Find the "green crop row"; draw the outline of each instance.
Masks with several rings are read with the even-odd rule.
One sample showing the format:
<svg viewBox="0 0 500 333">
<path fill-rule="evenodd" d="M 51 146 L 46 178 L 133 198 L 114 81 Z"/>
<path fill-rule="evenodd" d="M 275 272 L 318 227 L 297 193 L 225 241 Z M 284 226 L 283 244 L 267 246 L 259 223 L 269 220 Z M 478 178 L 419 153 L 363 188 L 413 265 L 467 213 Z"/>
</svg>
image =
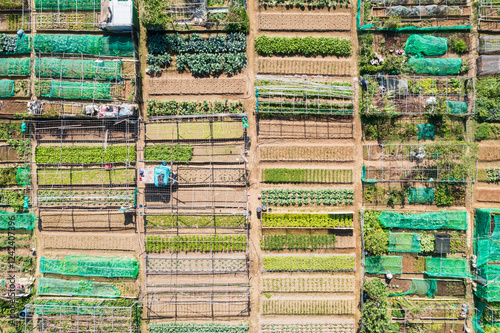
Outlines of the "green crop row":
<svg viewBox="0 0 500 333">
<path fill-rule="evenodd" d="M 149 161 L 166 161 L 187 162 L 191 160 L 193 153 L 193 147 L 189 145 L 153 145 L 151 146 L 146 146 L 144 150 L 144 160 Z"/>
<path fill-rule="evenodd" d="M 354 313 L 354 301 L 349 299 L 321 300 L 303 300 L 299 299 L 287 300 L 273 300 L 265 299 L 262 305 L 262 313 L 269 315 L 345 315 Z"/>
<path fill-rule="evenodd" d="M 127 161 L 132 162 L 136 160 L 135 146 L 109 146 L 105 149 L 102 147 L 76 146 L 58 147 L 50 147 L 40 146 L 36 148 L 35 159 L 36 163 L 43 164 L 57 164 L 61 163 L 78 164 L 105 163 L 123 163 Z"/>
<path fill-rule="evenodd" d="M 263 278 L 263 292 L 278 292 L 283 293 L 294 292 L 353 292 L 355 288 L 354 276 L 319 277 L 309 277 L 303 278 L 293 277 Z"/>
<path fill-rule="evenodd" d="M 22 247 L 26 247 L 30 246 L 31 242 L 31 236 L 29 235 L 23 235 L 17 234 L 10 236 L 7 234 L 1 234 L 0 237 L 0 248 L 16 247 L 20 248 Z"/>
<path fill-rule="evenodd" d="M 199 76 L 218 75 L 225 72 L 233 75 L 238 73 L 247 66 L 247 58 L 245 53 L 225 53 L 221 54 L 203 53 L 198 53 L 196 54 L 179 54 L 176 58 L 176 62 L 177 70 L 181 72 L 188 70 L 195 76 Z"/>
<path fill-rule="evenodd" d="M 262 170 L 262 178 L 264 182 L 275 183 L 352 183 L 353 172 L 352 169 L 335 169 L 331 170 L 325 169 L 298 169 L 276 168 L 266 168 Z"/>
<path fill-rule="evenodd" d="M 262 218 L 262 223 L 264 228 L 353 228 L 353 214 L 264 214 Z"/>
<path fill-rule="evenodd" d="M 319 256 L 315 257 L 301 256 L 267 256 L 263 258 L 263 266 L 264 270 L 270 272 L 293 271 L 354 271 L 355 257 L 351 255 L 340 255 L 338 256 Z"/>
<path fill-rule="evenodd" d="M 277 234 L 275 235 L 264 235 L 262 240 L 261 247 L 263 250 L 278 251 L 286 249 L 293 250 L 305 250 L 328 249 L 335 249 L 335 235 L 331 234 L 306 235 L 292 234 Z"/>
<path fill-rule="evenodd" d="M 255 47 L 258 54 L 266 56 L 279 55 L 286 55 L 291 56 L 295 55 L 310 56 L 337 56 L 348 57 L 351 53 L 351 44 L 350 40 L 336 37 L 320 37 L 318 38 L 309 36 L 307 37 L 294 37 L 290 38 L 286 37 L 270 37 L 263 35 L 256 38 L 255 43 Z"/>
<path fill-rule="evenodd" d="M 241 252 L 246 251 L 247 245 L 247 240 L 246 235 L 221 235 L 215 234 L 213 235 L 178 235 L 171 237 L 166 237 L 157 235 L 151 236 L 147 236 L 146 241 L 146 251 L 155 253 L 172 252 L 234 252 L 232 251 Z"/>
<path fill-rule="evenodd" d="M 350 0 L 341 0 L 337 1 L 327 0 L 258 0 L 259 6 L 279 7 L 280 6 L 292 7 L 294 6 L 302 8 L 308 7 L 309 8 L 325 8 L 336 7 L 340 5 L 346 5 L 350 4 Z"/>
<path fill-rule="evenodd" d="M 325 190 L 281 189 L 261 190 L 261 198 L 262 204 L 266 205 L 293 206 L 297 205 L 299 206 L 312 204 L 319 205 L 323 204 L 326 205 L 353 205 L 353 189 L 345 189 L 333 190 L 329 189 Z"/>
<path fill-rule="evenodd" d="M 148 326 L 148 332 L 151 333 L 207 333 L 211 332 L 230 333 L 244 333 L 248 332 L 249 328 L 249 324 L 244 324 L 232 325 L 228 324 L 208 323 L 184 323 L 174 322 L 172 323 L 153 323 Z"/>
<path fill-rule="evenodd" d="M 216 227 L 241 228 L 245 226 L 247 222 L 245 216 L 241 215 L 164 215 L 146 215 L 145 219 L 146 221 L 146 226 L 171 228 L 182 227 L 193 228 Z"/>
<path fill-rule="evenodd" d="M 211 101 L 194 102 L 180 101 L 182 102 L 174 101 L 165 101 L 147 100 L 147 115 L 152 116 L 186 115 L 205 114 L 232 113 L 244 113 L 245 109 L 241 101 L 233 103 L 228 103 L 228 100 L 211 102 Z"/>
<path fill-rule="evenodd" d="M 81 185 L 104 184 L 123 184 L 135 182 L 135 169 L 113 169 L 109 170 L 97 169 L 88 169 L 84 170 L 80 169 L 70 169 L 66 170 L 54 169 L 40 169 L 37 171 L 38 185 L 52 185 L 56 184 L 71 185 Z"/>
<path fill-rule="evenodd" d="M 262 333 L 330 333 L 355 333 L 355 327 L 354 322 L 341 322 L 311 323 L 294 323 L 290 324 L 276 323 L 265 323 L 261 325 Z"/>
</svg>

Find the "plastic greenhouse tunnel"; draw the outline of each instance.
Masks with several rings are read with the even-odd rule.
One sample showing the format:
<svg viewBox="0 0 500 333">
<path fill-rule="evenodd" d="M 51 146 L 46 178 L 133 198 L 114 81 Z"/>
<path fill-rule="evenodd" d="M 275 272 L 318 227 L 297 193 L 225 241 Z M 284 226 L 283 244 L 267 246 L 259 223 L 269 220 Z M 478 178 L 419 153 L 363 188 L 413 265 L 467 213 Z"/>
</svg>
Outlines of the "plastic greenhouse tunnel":
<svg viewBox="0 0 500 333">
<path fill-rule="evenodd" d="M 436 295 L 437 291 L 437 279 L 412 279 L 412 281 L 409 290 L 405 292 L 389 293 L 389 296 L 396 296 L 417 295 L 424 295 L 430 298 Z"/>
</svg>

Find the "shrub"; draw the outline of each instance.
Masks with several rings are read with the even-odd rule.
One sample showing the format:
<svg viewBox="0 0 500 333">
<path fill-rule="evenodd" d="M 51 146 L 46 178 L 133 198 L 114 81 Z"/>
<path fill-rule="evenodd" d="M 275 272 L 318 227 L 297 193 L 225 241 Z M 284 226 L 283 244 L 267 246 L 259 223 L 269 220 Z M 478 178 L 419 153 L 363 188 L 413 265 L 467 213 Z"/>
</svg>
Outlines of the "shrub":
<svg viewBox="0 0 500 333">
<path fill-rule="evenodd" d="M 482 123 L 477 127 L 475 135 L 475 140 L 477 141 L 486 140 L 490 138 L 491 133 L 489 124 L 485 123 Z"/>
<path fill-rule="evenodd" d="M 466 52 L 467 52 L 467 48 L 466 43 L 461 39 L 457 39 L 459 40 L 454 41 L 452 45 L 452 49 L 455 53 L 462 54 Z"/>
<path fill-rule="evenodd" d="M 365 245 L 365 250 L 372 254 L 377 256 L 382 255 L 388 253 L 388 249 L 389 239 L 388 232 L 384 230 L 375 230 L 365 235 L 364 239 Z"/>
<path fill-rule="evenodd" d="M 454 199 L 452 194 L 451 193 L 449 186 L 443 185 L 438 185 L 436 188 L 435 194 L 434 196 L 435 202 L 438 207 L 443 206 L 451 206 L 453 203 Z"/>
</svg>

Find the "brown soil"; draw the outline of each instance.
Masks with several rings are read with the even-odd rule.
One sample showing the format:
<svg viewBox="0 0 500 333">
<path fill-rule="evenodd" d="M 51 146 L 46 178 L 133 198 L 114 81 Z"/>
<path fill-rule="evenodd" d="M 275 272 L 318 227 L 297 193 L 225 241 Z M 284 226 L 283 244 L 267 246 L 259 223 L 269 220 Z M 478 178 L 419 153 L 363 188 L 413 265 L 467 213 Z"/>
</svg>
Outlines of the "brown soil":
<svg viewBox="0 0 500 333">
<path fill-rule="evenodd" d="M 303 58 L 280 58 L 275 57 L 271 58 L 257 58 L 257 72 L 261 74 L 299 74 L 312 75 L 317 74 L 339 76 L 350 76 L 352 71 L 351 69 L 352 61 L 342 60 L 305 59 Z"/>
<path fill-rule="evenodd" d="M 298 13 L 262 13 L 258 15 L 258 28 L 262 31 L 349 31 L 351 28 L 352 19 L 350 14 L 320 14 Z"/>
<path fill-rule="evenodd" d="M 475 196 L 477 201 L 484 202 L 489 202 L 496 203 L 500 202 L 500 189 L 490 188 L 476 188 L 475 191 Z"/>
</svg>

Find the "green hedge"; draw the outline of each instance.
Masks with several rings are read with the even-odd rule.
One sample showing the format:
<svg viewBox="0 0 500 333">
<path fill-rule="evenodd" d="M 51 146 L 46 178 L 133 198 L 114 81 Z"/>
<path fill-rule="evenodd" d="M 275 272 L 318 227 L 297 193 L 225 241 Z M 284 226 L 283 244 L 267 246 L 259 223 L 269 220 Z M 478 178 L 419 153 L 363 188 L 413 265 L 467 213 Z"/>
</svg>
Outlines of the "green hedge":
<svg viewBox="0 0 500 333">
<path fill-rule="evenodd" d="M 144 160 L 149 161 L 178 161 L 187 162 L 191 160 L 193 153 L 193 147 L 188 145 L 153 145 L 151 146 L 146 146 L 144 150 Z"/>
<path fill-rule="evenodd" d="M 347 57 L 351 55 L 351 42 L 347 39 L 335 37 L 321 37 L 317 38 L 313 37 L 294 37 L 290 38 L 284 37 L 270 37 L 263 35 L 256 38 L 255 44 L 255 48 L 259 55 L 269 56 L 276 55 L 286 55 L 290 56 L 294 55 L 309 56 L 336 56 Z"/>
<path fill-rule="evenodd" d="M 68 147 L 44 147 L 40 146 L 36 148 L 35 159 L 36 163 L 58 164 L 60 163 L 83 164 L 100 163 L 125 162 L 128 158 L 131 162 L 136 160 L 136 156 L 135 147 L 131 146 L 109 146 L 105 149 L 102 147 L 74 146 Z"/>
</svg>

